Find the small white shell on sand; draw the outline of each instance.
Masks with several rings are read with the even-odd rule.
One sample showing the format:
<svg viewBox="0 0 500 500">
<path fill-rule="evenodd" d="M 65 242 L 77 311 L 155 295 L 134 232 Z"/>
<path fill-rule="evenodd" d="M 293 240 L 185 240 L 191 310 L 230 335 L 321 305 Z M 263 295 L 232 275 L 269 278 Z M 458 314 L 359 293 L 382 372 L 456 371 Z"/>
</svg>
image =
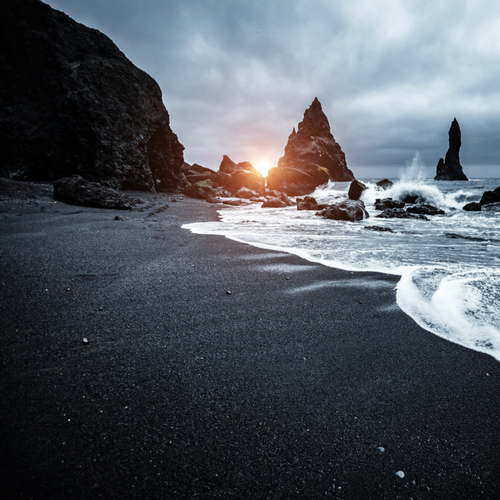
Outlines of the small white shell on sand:
<svg viewBox="0 0 500 500">
<path fill-rule="evenodd" d="M 402 471 L 398 471 L 397 473 L 396 471 L 396 475 L 401 478 L 404 478 L 405 476 L 404 472 Z"/>
</svg>

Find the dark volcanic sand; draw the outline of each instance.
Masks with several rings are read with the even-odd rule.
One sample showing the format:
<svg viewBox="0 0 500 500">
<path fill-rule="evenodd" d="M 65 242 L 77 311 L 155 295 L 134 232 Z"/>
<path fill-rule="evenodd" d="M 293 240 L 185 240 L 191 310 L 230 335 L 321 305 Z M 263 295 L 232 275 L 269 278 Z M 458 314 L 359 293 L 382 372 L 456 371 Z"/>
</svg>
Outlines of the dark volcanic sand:
<svg viewBox="0 0 500 500">
<path fill-rule="evenodd" d="M 346 272 L 307 262 L 294 256 L 262 250 L 217 237 L 194 235 L 180 227 L 183 223 L 216 219 L 216 207 L 190 198 L 171 203 L 168 195 L 149 196 L 150 207 L 131 213 L 69 206 L 52 201 L 46 192 L 40 196 L 29 193 L 0 196 L 1 348 L 1 498 L 143 498 L 270 498 L 382 498 L 491 499 L 500 488 L 500 364 L 494 358 L 457 346 L 421 329 L 395 305 L 396 276 Z M 167 202 L 167 210 L 152 213 Z"/>
</svg>

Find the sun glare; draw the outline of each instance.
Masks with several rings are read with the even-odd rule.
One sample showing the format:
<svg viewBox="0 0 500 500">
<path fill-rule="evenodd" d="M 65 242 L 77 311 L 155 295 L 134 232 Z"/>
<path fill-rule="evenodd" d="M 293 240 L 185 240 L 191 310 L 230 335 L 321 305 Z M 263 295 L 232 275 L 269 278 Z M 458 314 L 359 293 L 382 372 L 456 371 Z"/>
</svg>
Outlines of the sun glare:
<svg viewBox="0 0 500 500">
<path fill-rule="evenodd" d="M 264 160 L 260 160 L 260 161 L 256 163 L 255 167 L 265 178 L 267 175 L 268 171 L 271 167 L 269 163 L 268 162 Z"/>
</svg>

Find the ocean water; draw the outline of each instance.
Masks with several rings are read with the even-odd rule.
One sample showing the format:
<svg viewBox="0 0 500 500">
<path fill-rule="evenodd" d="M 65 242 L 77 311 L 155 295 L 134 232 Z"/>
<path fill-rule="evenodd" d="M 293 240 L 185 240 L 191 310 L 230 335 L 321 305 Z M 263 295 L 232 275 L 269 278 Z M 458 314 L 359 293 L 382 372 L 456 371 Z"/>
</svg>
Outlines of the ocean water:
<svg viewBox="0 0 500 500">
<path fill-rule="evenodd" d="M 397 305 L 425 329 L 439 336 L 466 347 L 492 355 L 500 362 L 500 212 L 467 212 L 461 209 L 467 203 L 479 200 L 483 192 L 500 186 L 500 179 L 483 179 L 460 182 L 437 181 L 426 179 L 412 167 L 399 179 L 393 179 L 394 185 L 387 191 L 378 190 L 374 180 L 360 179 L 370 187 L 361 196 L 371 217 L 358 223 L 325 220 L 315 215 L 315 211 L 299 211 L 294 207 L 275 209 L 262 209 L 259 203 L 241 207 L 220 208 L 218 222 L 188 224 L 183 226 L 194 233 L 219 235 L 262 248 L 284 251 L 327 266 L 354 271 L 374 271 L 402 276 L 397 287 Z M 429 221 L 376 218 L 375 199 L 389 197 L 397 199 L 406 194 L 419 195 L 419 201 L 430 203 L 444 210 L 446 215 L 429 217 Z M 330 203 L 346 198 L 350 183 L 330 183 L 312 194 L 319 203 Z M 393 232 L 369 230 L 370 226 L 390 228 Z"/>
</svg>

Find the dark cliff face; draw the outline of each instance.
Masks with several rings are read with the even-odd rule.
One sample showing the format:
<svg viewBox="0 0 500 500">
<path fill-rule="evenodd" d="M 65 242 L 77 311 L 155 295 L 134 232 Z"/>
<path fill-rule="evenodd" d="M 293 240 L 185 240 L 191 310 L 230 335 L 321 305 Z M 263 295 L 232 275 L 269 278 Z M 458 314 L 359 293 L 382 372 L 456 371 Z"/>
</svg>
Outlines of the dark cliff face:
<svg viewBox="0 0 500 500">
<path fill-rule="evenodd" d="M 434 180 L 468 180 L 467 176 L 464 173 L 460 164 L 459 152 L 461 145 L 461 133 L 459 125 L 455 117 L 449 130 L 449 147 L 444 160 L 441 158 L 438 163 L 437 168 L 437 173 Z"/>
<path fill-rule="evenodd" d="M 170 128 L 168 113 L 163 104 L 159 86 L 150 76 L 132 64 L 110 39 L 98 31 L 84 26 L 38 0 L 1 0 L 0 12 L 0 175 L 20 180 L 52 180 L 76 173 L 91 181 L 100 181 L 113 187 L 146 190 L 174 187 L 183 162 L 183 147 Z"/>
<path fill-rule="evenodd" d="M 299 123 L 297 131 L 293 131 L 289 137 L 284 156 L 279 161 L 278 166 L 292 168 L 322 167 L 327 169 L 331 181 L 352 181 L 354 177 L 353 173 L 347 167 L 345 155 L 340 146 L 335 140 L 330 130 L 330 126 L 327 118 L 323 111 L 319 101 L 316 97 L 310 107 L 305 111 L 303 120 Z"/>
</svg>

